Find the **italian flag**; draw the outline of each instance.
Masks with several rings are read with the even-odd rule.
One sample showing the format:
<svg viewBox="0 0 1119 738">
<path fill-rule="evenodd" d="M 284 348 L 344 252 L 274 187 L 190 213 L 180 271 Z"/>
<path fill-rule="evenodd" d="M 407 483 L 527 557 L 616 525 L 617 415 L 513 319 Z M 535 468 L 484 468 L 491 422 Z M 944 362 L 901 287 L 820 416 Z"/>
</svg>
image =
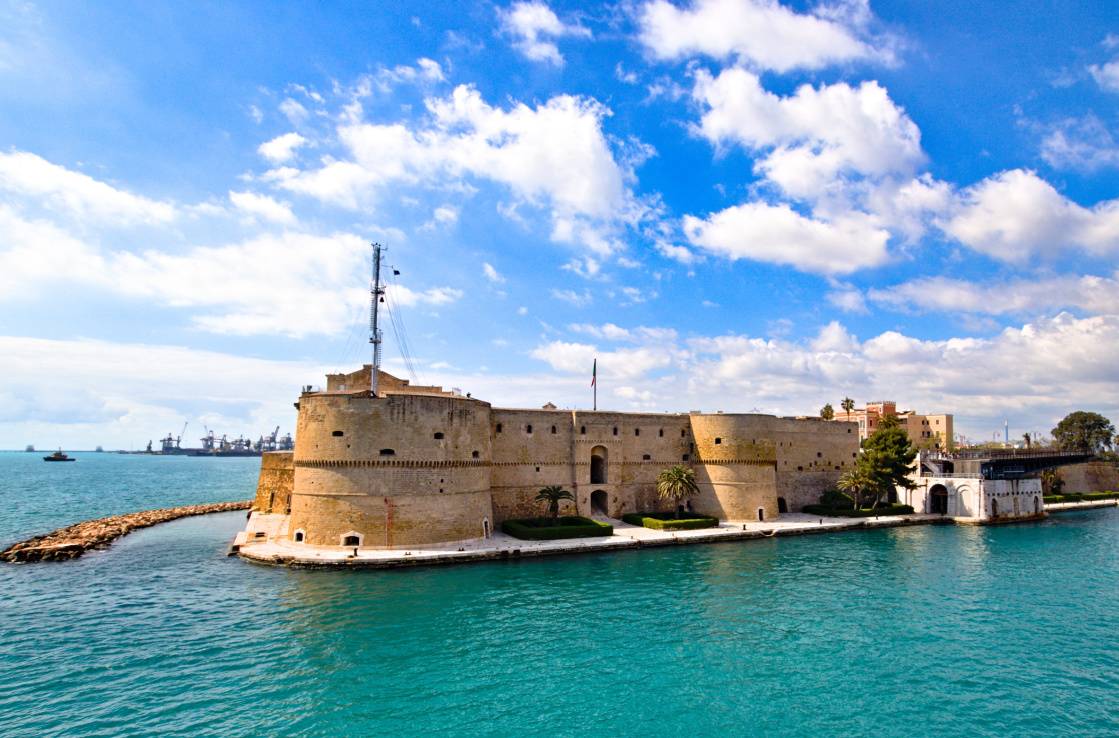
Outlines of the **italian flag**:
<svg viewBox="0 0 1119 738">
<path fill-rule="evenodd" d="M 597 370 L 597 359 L 595 359 L 593 364 L 592 373 L 592 378 L 591 385 L 592 387 L 596 386 Z"/>
</svg>

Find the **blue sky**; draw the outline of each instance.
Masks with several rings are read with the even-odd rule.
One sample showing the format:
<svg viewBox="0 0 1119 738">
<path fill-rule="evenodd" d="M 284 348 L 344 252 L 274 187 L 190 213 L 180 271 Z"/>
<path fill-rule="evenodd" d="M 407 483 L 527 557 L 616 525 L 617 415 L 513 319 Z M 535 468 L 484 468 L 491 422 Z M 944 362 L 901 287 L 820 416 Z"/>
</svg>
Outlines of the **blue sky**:
<svg viewBox="0 0 1119 738">
<path fill-rule="evenodd" d="M 599 357 L 601 406 L 637 410 L 716 410 L 809 414 L 828 401 L 890 398 L 919 411 L 956 413 L 958 430 L 980 441 L 1010 422 L 1013 433 L 1047 431 L 1068 411 L 1083 408 L 1119 417 L 1119 192 L 1119 8 L 1110 3 L 779 3 L 760 0 L 638 1 L 605 6 L 552 3 L 277 4 L 32 3 L 0 1 L 0 376 L 0 446 L 138 446 L 186 423 L 236 435 L 293 426 L 297 387 L 363 361 L 369 240 L 381 241 L 401 274 L 389 295 L 408 334 L 416 380 L 459 387 L 498 405 L 586 407 L 591 360 Z M 409 377 L 391 327 L 386 330 L 388 368 Z"/>
</svg>

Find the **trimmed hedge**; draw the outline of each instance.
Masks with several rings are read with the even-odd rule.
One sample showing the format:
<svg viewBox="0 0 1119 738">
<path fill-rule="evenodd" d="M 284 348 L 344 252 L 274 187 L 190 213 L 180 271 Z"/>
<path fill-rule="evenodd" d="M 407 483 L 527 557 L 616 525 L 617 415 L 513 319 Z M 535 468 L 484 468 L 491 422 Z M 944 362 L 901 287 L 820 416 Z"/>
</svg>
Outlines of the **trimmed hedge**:
<svg viewBox="0 0 1119 738">
<path fill-rule="evenodd" d="M 823 505 L 807 505 L 803 507 L 803 512 L 810 514 L 834 517 L 852 517 L 856 518 L 913 514 L 915 509 L 911 506 L 898 503 L 881 505 L 876 509 L 835 508 Z"/>
<path fill-rule="evenodd" d="M 609 536 L 613 535 L 613 527 L 609 524 L 578 516 L 560 516 L 557 524 L 553 525 L 551 518 L 513 519 L 504 521 L 501 526 L 504 533 L 523 540 L 554 540 L 575 538 Z"/>
<path fill-rule="evenodd" d="M 687 530 L 717 527 L 719 523 L 717 518 L 691 515 L 691 517 L 678 519 L 674 517 L 674 513 L 630 513 L 622 516 L 623 521 L 632 525 L 642 526 L 652 529 L 666 531 Z"/>
<path fill-rule="evenodd" d="M 1076 493 L 1064 495 L 1054 495 L 1044 496 L 1043 500 L 1046 504 L 1050 504 L 1067 502 L 1090 501 L 1112 499 L 1119 498 L 1119 492 L 1095 492 L 1093 493 Z"/>
</svg>

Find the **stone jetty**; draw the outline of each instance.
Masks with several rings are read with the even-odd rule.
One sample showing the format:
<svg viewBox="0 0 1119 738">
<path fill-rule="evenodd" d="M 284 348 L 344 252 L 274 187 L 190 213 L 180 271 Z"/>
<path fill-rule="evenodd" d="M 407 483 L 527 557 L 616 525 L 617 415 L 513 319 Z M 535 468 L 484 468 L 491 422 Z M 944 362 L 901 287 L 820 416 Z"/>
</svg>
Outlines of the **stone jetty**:
<svg viewBox="0 0 1119 738">
<path fill-rule="evenodd" d="M 214 513 L 249 509 L 252 500 L 195 505 L 144 511 L 96 519 L 75 524 L 14 544 L 0 553 L 0 561 L 15 562 L 59 561 L 77 558 L 89 550 L 106 547 L 114 540 L 134 530 L 185 517 Z"/>
</svg>

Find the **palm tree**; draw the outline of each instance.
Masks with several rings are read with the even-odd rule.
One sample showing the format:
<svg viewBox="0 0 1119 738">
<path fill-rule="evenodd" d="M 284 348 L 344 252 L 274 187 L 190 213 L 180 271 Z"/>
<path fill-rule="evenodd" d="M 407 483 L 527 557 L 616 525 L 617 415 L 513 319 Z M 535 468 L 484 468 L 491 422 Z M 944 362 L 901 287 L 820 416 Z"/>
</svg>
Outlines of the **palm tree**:
<svg viewBox="0 0 1119 738">
<path fill-rule="evenodd" d="M 855 402 L 850 397 L 846 397 L 842 400 L 841 405 L 842 409 L 848 414 L 852 412 L 855 406 Z"/>
<path fill-rule="evenodd" d="M 657 490 L 661 499 L 674 501 L 675 515 L 679 519 L 681 503 L 688 498 L 700 493 L 695 478 L 695 473 L 692 468 L 681 465 L 676 465 L 661 471 L 657 478 Z"/>
<path fill-rule="evenodd" d="M 855 510 L 861 509 L 863 493 L 876 487 L 877 480 L 870 470 L 864 465 L 857 464 L 841 475 L 835 484 L 838 489 L 851 494 L 854 504 Z"/>
<path fill-rule="evenodd" d="M 554 526 L 558 519 L 560 502 L 564 500 L 576 501 L 572 493 L 557 485 L 551 485 L 540 489 L 534 500 L 548 502 L 548 513 Z"/>
</svg>

